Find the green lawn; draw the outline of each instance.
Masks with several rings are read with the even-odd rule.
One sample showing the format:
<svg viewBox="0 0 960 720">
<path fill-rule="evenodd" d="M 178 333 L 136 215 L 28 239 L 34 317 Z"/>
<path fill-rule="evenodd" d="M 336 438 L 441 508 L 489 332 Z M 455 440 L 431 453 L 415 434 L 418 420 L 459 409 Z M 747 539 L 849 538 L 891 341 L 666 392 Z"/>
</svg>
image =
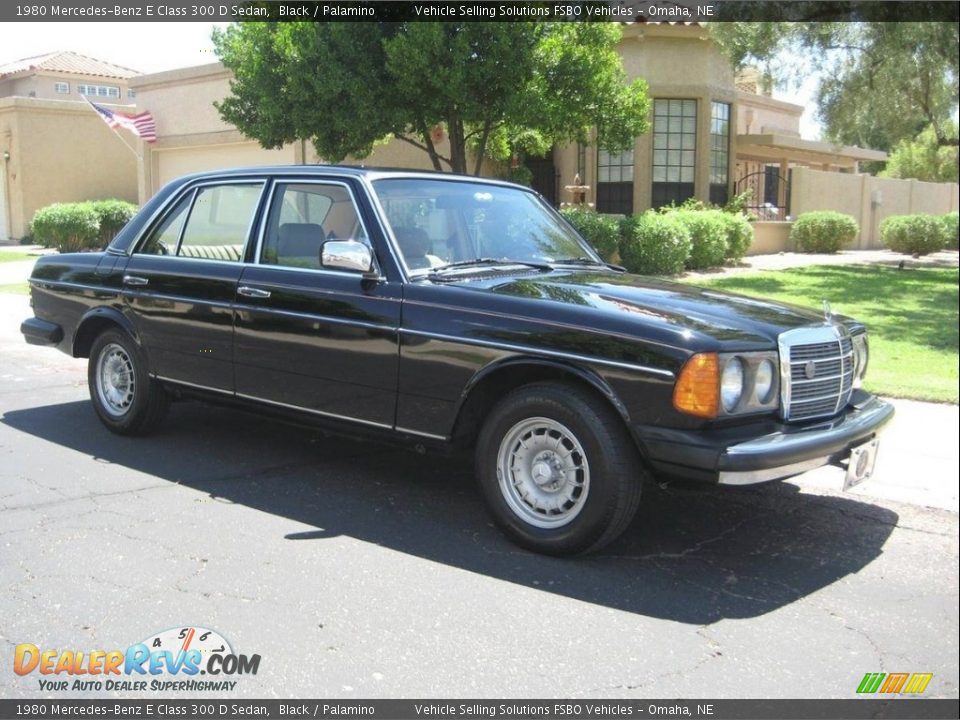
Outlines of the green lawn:
<svg viewBox="0 0 960 720">
<path fill-rule="evenodd" d="M 694 284 L 811 307 L 819 312 L 824 298 L 829 299 L 834 313 L 851 316 L 867 324 L 870 340 L 870 359 L 864 388 L 881 395 L 954 403 L 958 403 L 958 282 L 960 275 L 957 269 L 905 269 L 870 266 L 812 266 L 790 270 L 695 281 Z"/>
<path fill-rule="evenodd" d="M 14 251 L 0 251 L 0 263 L 5 262 L 11 262 L 29 260 L 35 260 L 37 256 L 28 254 L 29 253 Z"/>
<path fill-rule="evenodd" d="M 7 293 L 27 295 L 29 294 L 29 288 L 28 283 L 25 282 L 21 283 L 0 285 L 0 293 Z"/>
</svg>

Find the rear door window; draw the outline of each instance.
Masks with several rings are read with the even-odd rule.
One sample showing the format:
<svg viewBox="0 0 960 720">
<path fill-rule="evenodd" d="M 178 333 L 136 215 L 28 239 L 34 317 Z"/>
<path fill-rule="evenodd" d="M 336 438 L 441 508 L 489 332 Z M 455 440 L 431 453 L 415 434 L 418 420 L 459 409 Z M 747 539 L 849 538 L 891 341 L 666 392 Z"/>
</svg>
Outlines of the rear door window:
<svg viewBox="0 0 960 720">
<path fill-rule="evenodd" d="M 188 217 L 177 252 L 177 256 L 237 262 L 241 262 L 262 189 L 262 184 L 234 184 L 199 188 Z"/>
</svg>

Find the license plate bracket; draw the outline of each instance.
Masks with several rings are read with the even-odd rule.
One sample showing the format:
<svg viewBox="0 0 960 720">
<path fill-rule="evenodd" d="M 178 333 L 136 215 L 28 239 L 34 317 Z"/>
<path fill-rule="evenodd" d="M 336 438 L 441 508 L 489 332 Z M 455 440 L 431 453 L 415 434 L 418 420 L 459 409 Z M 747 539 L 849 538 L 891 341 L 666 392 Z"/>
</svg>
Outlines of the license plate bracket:
<svg viewBox="0 0 960 720">
<path fill-rule="evenodd" d="M 846 491 L 862 483 L 871 477 L 874 471 L 879 443 L 879 439 L 875 438 L 854 448 L 850 452 L 844 481 L 843 490 Z"/>
</svg>

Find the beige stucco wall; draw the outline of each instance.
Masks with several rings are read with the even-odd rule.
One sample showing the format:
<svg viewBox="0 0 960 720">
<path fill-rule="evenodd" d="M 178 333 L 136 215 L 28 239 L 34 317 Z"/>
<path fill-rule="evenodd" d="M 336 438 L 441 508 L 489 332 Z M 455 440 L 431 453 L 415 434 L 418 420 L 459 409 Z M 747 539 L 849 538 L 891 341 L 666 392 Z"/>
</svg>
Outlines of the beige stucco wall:
<svg viewBox="0 0 960 720">
<path fill-rule="evenodd" d="M 750 134 L 773 133 L 800 136 L 800 122 L 803 112 L 803 107 L 761 95 L 738 91 L 736 95 L 740 110 L 738 114 L 737 129 L 737 134 Z"/>
<path fill-rule="evenodd" d="M 0 98 L 0 170 L 5 173 L 4 181 L 8 214 L 8 236 L 17 240 L 29 234 L 29 224 L 36 210 L 54 202 L 68 202 L 95 199 L 116 198 L 137 202 L 137 162 L 134 154 L 90 108 L 81 103 L 27 98 Z M 3 152 L 9 152 L 9 160 L 2 162 Z M 126 138 L 133 146 L 135 138 L 131 135 Z"/>
<path fill-rule="evenodd" d="M 752 223 L 754 238 L 747 252 L 747 256 L 770 254 L 794 250 L 789 240 L 790 230 L 792 226 L 792 222 L 763 222 L 759 221 Z"/>
<path fill-rule="evenodd" d="M 791 194 L 791 212 L 794 218 L 805 212 L 816 210 L 833 210 L 845 213 L 856 219 L 861 231 L 855 243 L 856 248 L 881 247 L 878 228 L 883 219 L 892 215 L 919 213 L 943 214 L 957 210 L 960 203 L 960 186 L 955 183 L 935 183 L 820 171 L 807 168 L 795 168 L 792 173 Z"/>
<path fill-rule="evenodd" d="M 229 96 L 229 82 L 231 75 L 219 62 L 204 65 L 131 78 L 130 88 L 135 90 L 138 108 L 149 110 L 154 117 L 159 138 L 169 139 L 184 135 L 191 135 L 232 130 L 232 126 L 222 120 L 213 104 Z"/>
</svg>

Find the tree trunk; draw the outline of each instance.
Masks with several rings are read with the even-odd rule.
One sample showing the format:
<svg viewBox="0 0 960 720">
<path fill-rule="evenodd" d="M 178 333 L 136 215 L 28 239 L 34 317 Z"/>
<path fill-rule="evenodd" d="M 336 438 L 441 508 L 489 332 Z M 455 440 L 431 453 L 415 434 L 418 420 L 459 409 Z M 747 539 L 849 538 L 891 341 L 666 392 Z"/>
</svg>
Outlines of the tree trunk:
<svg viewBox="0 0 960 720">
<path fill-rule="evenodd" d="M 442 172 L 443 168 L 441 164 L 441 159 L 435 148 L 430 132 L 425 123 L 421 120 L 419 123 L 419 130 L 428 154 L 436 171 Z"/>
<path fill-rule="evenodd" d="M 463 123 L 456 113 L 452 113 L 448 120 L 448 131 L 450 146 L 450 163 L 452 172 L 462 174 L 467 174 L 465 138 Z"/>
</svg>

